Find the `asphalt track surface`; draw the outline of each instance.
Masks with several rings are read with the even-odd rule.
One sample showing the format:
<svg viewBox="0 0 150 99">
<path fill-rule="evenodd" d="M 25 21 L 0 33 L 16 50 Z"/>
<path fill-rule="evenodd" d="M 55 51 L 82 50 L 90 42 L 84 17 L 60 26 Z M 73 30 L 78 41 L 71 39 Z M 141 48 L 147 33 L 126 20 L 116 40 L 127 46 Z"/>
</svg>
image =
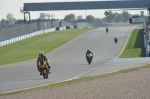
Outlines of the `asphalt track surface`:
<svg viewBox="0 0 150 99">
<path fill-rule="evenodd" d="M 109 33 L 105 33 L 105 28 L 102 27 L 88 32 L 75 39 L 61 47 L 56 50 L 48 55 L 46 55 L 50 61 L 51 69 L 52 74 L 50 74 L 48 79 L 43 79 L 43 78 L 39 73 L 37 70 L 36 65 L 36 59 L 30 61 L 19 63 L 3 66 L 0 67 L 0 93 L 4 92 L 8 92 L 16 90 L 24 89 L 53 83 L 60 82 L 77 78 L 85 77 L 95 75 L 102 74 L 110 72 L 118 71 L 118 70 L 130 68 L 143 65 L 149 63 L 149 58 L 116 58 L 122 51 L 130 34 L 134 27 L 135 26 L 124 26 L 120 27 L 109 27 Z M 92 50 L 94 54 L 94 57 L 91 65 L 88 65 L 87 60 L 86 62 L 85 55 L 86 51 L 88 48 Z M 119 41 L 116 45 L 113 41 L 113 40 L 115 36 L 117 36 Z"/>
</svg>

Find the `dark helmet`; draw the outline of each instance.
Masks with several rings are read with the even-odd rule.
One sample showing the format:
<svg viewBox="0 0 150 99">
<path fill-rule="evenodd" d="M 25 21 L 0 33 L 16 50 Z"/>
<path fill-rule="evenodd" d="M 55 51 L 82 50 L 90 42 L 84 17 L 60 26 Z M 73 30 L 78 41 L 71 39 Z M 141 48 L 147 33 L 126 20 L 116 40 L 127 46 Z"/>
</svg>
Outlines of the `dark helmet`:
<svg viewBox="0 0 150 99">
<path fill-rule="evenodd" d="M 39 55 L 39 57 L 43 57 L 44 56 L 43 52 L 40 52 Z"/>
<path fill-rule="evenodd" d="M 87 49 L 87 52 L 91 52 L 90 49 Z"/>
</svg>

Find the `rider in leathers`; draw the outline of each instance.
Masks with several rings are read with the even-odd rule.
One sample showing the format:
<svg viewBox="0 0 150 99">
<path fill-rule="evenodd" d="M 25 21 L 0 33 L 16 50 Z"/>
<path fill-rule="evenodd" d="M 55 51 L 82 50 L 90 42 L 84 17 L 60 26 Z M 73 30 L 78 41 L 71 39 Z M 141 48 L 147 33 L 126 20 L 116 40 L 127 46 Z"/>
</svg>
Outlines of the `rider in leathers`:
<svg viewBox="0 0 150 99">
<path fill-rule="evenodd" d="M 87 49 L 86 55 L 86 59 L 88 59 L 87 54 L 90 53 L 92 54 L 92 60 L 93 58 L 93 52 L 89 49 Z"/>
<path fill-rule="evenodd" d="M 36 65 L 37 63 L 37 68 L 40 73 L 41 76 L 41 72 L 39 66 L 40 64 L 44 64 L 45 61 L 47 65 L 49 70 L 49 73 L 51 73 L 50 70 L 51 67 L 50 67 L 47 57 L 42 53 L 44 52 L 40 52 L 39 55 L 38 59 L 37 57 L 37 61 Z"/>
<path fill-rule="evenodd" d="M 118 38 L 116 36 L 114 39 L 114 42 L 118 43 L 116 42 L 118 42 Z"/>
<path fill-rule="evenodd" d="M 106 32 L 108 33 L 108 28 L 106 28 Z"/>
</svg>

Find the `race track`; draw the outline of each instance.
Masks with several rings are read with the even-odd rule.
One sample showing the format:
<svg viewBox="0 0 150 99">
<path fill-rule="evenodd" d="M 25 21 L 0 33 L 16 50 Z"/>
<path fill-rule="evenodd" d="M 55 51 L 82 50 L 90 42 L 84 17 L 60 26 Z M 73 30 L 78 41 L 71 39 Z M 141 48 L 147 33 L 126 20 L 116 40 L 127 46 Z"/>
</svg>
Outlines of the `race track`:
<svg viewBox="0 0 150 99">
<path fill-rule="evenodd" d="M 70 42 L 56 50 L 47 56 L 50 62 L 51 70 L 52 73 L 47 80 L 42 78 L 37 70 L 36 65 L 36 59 L 30 61 L 3 66 L 0 67 L 0 93 L 5 92 L 16 90 L 33 87 L 59 82 L 76 78 L 84 77 L 94 75 L 110 72 L 117 71 L 117 70 L 129 68 L 141 65 L 146 64 L 149 62 L 149 58 L 144 58 L 124 59 L 120 59 L 116 58 L 121 52 L 122 51 L 129 36 L 129 35 L 134 27 L 135 26 L 125 26 L 121 27 L 109 27 L 109 31 L 108 35 L 105 31 L 105 28 L 102 27 L 88 32 Z M 94 53 L 94 57 L 91 65 L 88 65 L 85 58 L 85 54 L 87 49 L 91 49 Z M 120 41 L 116 45 L 113 41 L 113 40 L 116 35 Z"/>
</svg>

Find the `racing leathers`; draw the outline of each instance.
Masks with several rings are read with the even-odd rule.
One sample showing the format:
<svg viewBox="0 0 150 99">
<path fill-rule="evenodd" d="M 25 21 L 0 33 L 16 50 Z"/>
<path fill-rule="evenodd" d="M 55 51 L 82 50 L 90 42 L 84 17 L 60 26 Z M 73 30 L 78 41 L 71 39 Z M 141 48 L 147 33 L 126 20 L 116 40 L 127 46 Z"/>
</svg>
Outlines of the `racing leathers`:
<svg viewBox="0 0 150 99">
<path fill-rule="evenodd" d="M 44 56 L 40 57 L 37 58 L 37 62 L 36 65 L 37 63 L 37 68 L 40 73 L 41 76 L 41 71 L 39 67 L 41 65 L 45 65 L 45 62 L 48 67 L 49 71 L 49 73 L 51 73 L 50 70 L 51 67 L 50 66 L 47 58 L 44 54 Z"/>
<path fill-rule="evenodd" d="M 87 51 L 86 54 L 86 59 L 88 59 L 87 54 L 90 53 L 92 54 L 92 60 L 93 58 L 93 53 L 91 51 Z"/>
</svg>

